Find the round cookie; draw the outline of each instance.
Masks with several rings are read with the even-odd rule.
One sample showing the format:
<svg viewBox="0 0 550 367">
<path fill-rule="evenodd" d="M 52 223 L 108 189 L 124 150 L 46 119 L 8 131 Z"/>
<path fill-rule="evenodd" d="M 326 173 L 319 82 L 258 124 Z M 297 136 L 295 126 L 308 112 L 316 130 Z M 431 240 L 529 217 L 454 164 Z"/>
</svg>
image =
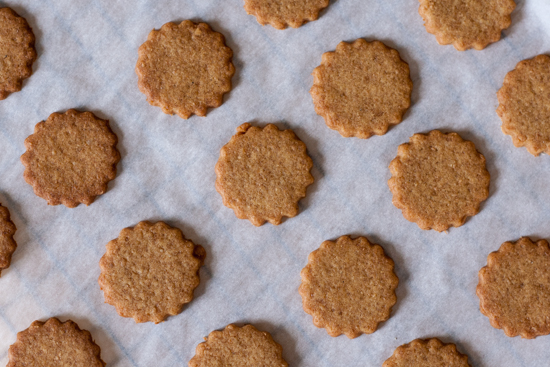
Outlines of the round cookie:
<svg viewBox="0 0 550 367">
<path fill-rule="evenodd" d="M 216 189 L 221 194 L 224 205 L 234 210 L 236 216 L 241 219 L 249 219 L 255 226 L 259 226 L 268 221 L 275 225 L 280 224 L 283 216 L 290 217 L 296 216 L 298 212 L 298 201 L 305 196 L 307 187 L 314 182 L 310 170 L 313 164 L 311 159 L 307 154 L 305 144 L 297 138 L 292 130 L 279 130 L 274 124 L 268 124 L 263 128 L 253 127 L 246 122 L 237 128 L 237 134 L 221 149 L 219 159 L 216 165 Z"/>
<path fill-rule="evenodd" d="M 547 240 L 541 240 L 534 243 L 526 236 L 515 242 L 506 242 L 502 244 L 499 250 L 490 254 L 487 260 L 487 265 L 479 271 L 479 282 L 476 292 L 480 300 L 480 311 L 489 318 L 492 326 L 499 329 L 503 329 L 507 336 L 512 337 L 519 335 L 523 338 L 532 339 L 538 336 L 550 334 L 550 248 Z"/>
<path fill-rule="evenodd" d="M 394 262 L 386 256 L 381 246 L 371 243 L 364 237 L 352 239 L 348 236 L 342 236 L 336 242 L 328 241 L 323 242 L 318 250 L 313 251 L 308 258 L 308 263 L 301 272 L 302 283 L 299 289 L 305 312 L 313 316 L 313 322 L 317 327 L 326 329 L 329 335 L 335 337 L 344 334 L 349 338 L 355 338 L 363 333 L 368 334 L 372 333 L 376 330 L 379 323 L 389 318 L 392 306 L 396 303 L 395 290 L 398 284 L 398 279 L 394 272 Z"/>
<path fill-rule="evenodd" d="M 389 165 L 392 176 L 388 182 L 389 187 L 393 195 L 393 204 L 402 211 L 404 217 L 411 222 L 416 222 L 421 229 L 433 229 L 437 231 L 446 231 L 450 226 L 458 227 L 463 225 L 467 216 L 473 216 L 479 212 L 480 203 L 488 197 L 490 176 L 486 168 L 484 156 L 478 152 L 472 142 L 463 140 L 457 133 L 444 134 L 436 130 L 426 134 L 416 134 L 411 137 L 409 142 L 399 146 L 397 156 Z"/>
<path fill-rule="evenodd" d="M 108 182 L 114 179 L 116 175 L 116 165 L 121 158 L 116 146 L 118 139 L 109 126 L 109 121 L 100 119 L 90 112 L 81 112 L 71 109 L 62 114 L 58 113 L 51 114 L 47 120 L 39 123 L 35 126 L 34 133 L 25 140 L 25 146 L 27 150 L 21 157 L 21 161 L 25 167 L 24 176 L 25 181 L 33 187 L 35 194 L 47 200 L 49 205 L 56 205 L 63 204 L 71 209 L 82 203 L 89 205 L 94 201 L 95 197 L 106 192 Z"/>
<path fill-rule="evenodd" d="M 511 0 L 465 0 L 461 1 L 449 0 L 420 0 L 419 13 L 425 22 L 425 27 L 428 32 L 435 35 L 438 43 L 442 45 L 452 44 L 457 50 L 462 51 L 472 48 L 479 50 L 485 48 L 488 44 L 498 41 L 501 37 L 502 30 L 507 29 L 511 23 L 510 15 L 515 7 L 515 2 Z"/>
<path fill-rule="evenodd" d="M 196 349 L 196 354 L 188 363 L 188 367 L 231 367 L 235 366 L 244 367 L 254 367 L 258 366 L 267 367 L 288 367 L 288 363 L 282 358 L 282 347 L 274 341 L 269 333 L 260 331 L 250 324 L 240 328 L 230 323 L 223 331 L 214 331 L 210 333 L 205 342 L 199 344 Z"/>
<path fill-rule="evenodd" d="M 13 237 L 16 231 L 16 227 L 10 218 L 10 213 L 8 209 L 0 204 L 0 276 L 2 270 L 7 268 L 10 266 L 11 260 L 12 255 L 16 249 L 17 245 Z"/>
<path fill-rule="evenodd" d="M 206 254 L 203 248 L 184 238 L 180 229 L 173 228 L 162 222 L 152 223 L 140 222 L 133 228 L 126 228 L 121 231 L 119 237 L 109 242 L 106 247 L 106 252 L 100 260 L 101 273 L 98 282 L 104 292 L 105 302 L 114 306 L 120 316 L 133 318 L 138 323 L 150 321 L 157 323 L 164 321 L 167 316 L 180 314 L 184 305 L 193 299 L 193 291 L 199 284 L 199 269 L 203 265 Z"/>
<path fill-rule="evenodd" d="M 100 347 L 93 342 L 91 335 L 88 331 L 80 329 L 77 324 L 70 320 L 62 323 L 57 318 L 51 318 L 46 322 L 34 321 L 29 328 L 17 334 L 17 340 L 9 349 L 9 362 L 7 367 L 24 367 L 29 366 L 52 367 L 66 366 L 77 367 L 104 367 L 105 363 L 100 359 Z"/>
<path fill-rule="evenodd" d="M 298 1 L 294 0 L 244 0 L 244 7 L 247 13 L 255 16 L 258 22 L 262 25 L 269 24 L 277 29 L 284 29 L 289 26 L 297 28 L 309 21 L 317 20 L 320 11 L 329 5 L 329 0 L 302 0 Z"/>
<path fill-rule="evenodd" d="M 397 348 L 394 352 L 392 356 L 383 363 L 382 367 L 470 367 L 467 356 L 458 352 L 454 344 L 445 344 L 435 338 L 423 340 L 418 339 Z"/>
<path fill-rule="evenodd" d="M 146 95 L 148 101 L 151 105 L 160 107 L 165 114 L 176 114 L 186 120 L 193 114 L 200 116 L 206 116 L 208 107 L 219 107 L 223 101 L 223 95 L 231 90 L 231 79 L 235 71 L 232 61 L 233 51 L 225 45 L 225 40 L 222 34 L 213 31 L 207 23 L 194 23 L 188 20 L 177 24 L 169 22 L 163 25 L 160 30 L 152 30 L 148 36 L 148 40 L 139 47 L 137 64 L 135 69 L 138 76 L 138 84 L 140 91 Z"/>
<path fill-rule="evenodd" d="M 412 86 L 408 64 L 401 59 L 397 51 L 386 46 L 380 41 L 367 42 L 363 39 L 358 39 L 352 43 L 342 42 L 338 45 L 335 52 L 323 53 L 321 65 L 313 70 L 314 82 L 310 91 L 317 114 L 323 117 L 328 127 L 339 132 L 343 137 L 356 137 L 364 139 L 368 138 L 374 134 L 379 135 L 385 134 L 390 126 L 401 123 L 404 112 L 409 108 Z"/>
<path fill-rule="evenodd" d="M 516 147 L 525 146 L 530 153 L 536 156 L 543 152 L 550 155 L 550 57 L 546 55 L 539 55 L 531 59 L 519 62 L 514 70 L 510 71 L 506 76 L 502 87 L 497 94 L 499 102 L 497 113 L 503 122 L 502 131 L 506 134 L 511 136 Z"/>
<path fill-rule="evenodd" d="M 32 74 L 32 65 L 36 59 L 35 42 L 35 37 L 31 29 L 26 20 L 11 9 L 6 7 L 0 9 L 0 100 L 6 99 L 10 93 L 20 91 L 22 86 L 22 81 L 27 78 Z"/>
</svg>

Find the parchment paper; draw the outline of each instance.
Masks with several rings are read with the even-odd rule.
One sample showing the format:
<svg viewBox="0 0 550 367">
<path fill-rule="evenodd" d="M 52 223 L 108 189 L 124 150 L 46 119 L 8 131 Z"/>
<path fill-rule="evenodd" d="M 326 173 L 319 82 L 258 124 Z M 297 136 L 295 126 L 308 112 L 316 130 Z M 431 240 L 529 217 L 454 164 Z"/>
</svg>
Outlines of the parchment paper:
<svg viewBox="0 0 550 367">
<path fill-rule="evenodd" d="M 38 57 L 32 77 L 25 82 L 23 90 L 0 102 L 0 202 L 9 208 L 17 228 L 16 239 L 19 245 L 10 268 L 0 277 L 0 365 L 7 365 L 9 344 L 33 321 L 55 317 L 73 320 L 92 333 L 108 366 L 186 366 L 204 336 L 231 323 L 252 323 L 271 334 L 284 348 L 284 358 L 293 366 L 380 366 L 396 347 L 417 338 L 435 337 L 456 343 L 474 367 L 550 366 L 550 336 L 529 340 L 507 337 L 481 314 L 475 291 L 478 270 L 486 264 L 487 256 L 505 241 L 525 236 L 550 239 L 550 157 L 534 157 L 501 132 L 496 94 L 505 76 L 520 60 L 550 52 L 550 3 L 546 0 L 520 0 L 502 40 L 481 51 L 458 52 L 451 46 L 441 46 L 425 31 L 416 0 L 336 0 L 322 13 L 320 19 L 297 29 L 279 30 L 261 26 L 243 10 L 243 0 L 3 0 L 0 6 L 10 6 L 28 20 L 36 36 Z M 182 229 L 186 236 L 206 248 L 208 255 L 194 299 L 182 313 L 161 324 L 139 324 L 119 316 L 105 301 L 97 283 L 99 262 L 108 241 L 117 237 L 121 229 L 143 220 L 163 220 Z M 382 41 L 395 48 L 409 64 L 414 85 L 412 105 L 403 122 L 383 136 L 363 140 L 342 137 L 325 126 L 323 119 L 316 114 L 308 91 L 312 84 L 311 71 L 320 63 L 322 52 L 334 50 L 339 41 L 360 38 Z M 350 340 L 344 336 L 333 338 L 312 324 L 311 316 L 305 314 L 297 291 L 308 254 L 323 242 L 346 234 L 363 235 L 382 246 L 395 261 L 400 283 L 392 316 L 375 333 Z M 485 155 L 491 178 L 490 195 L 477 215 L 447 233 L 420 230 L 416 224 L 408 222 L 391 202 L 388 164 L 396 155 L 397 147 L 415 133 L 436 129 L 459 132 Z M 301 213 L 277 226 L 267 224 L 259 228 L 236 218 L 215 190 L 215 166 L 220 150 L 242 122 L 292 128 L 305 143 L 314 162 L 315 181 L 300 204 Z M 210 110 L 206 118 L 194 117 L 186 121 L 149 105 L 138 87 L 134 70 L 138 49 L 153 28 L 184 19 L 207 22 L 224 36 L 234 52 L 234 88 L 220 108 Z M 18 158 L 25 152 L 23 143 L 36 124 L 55 112 L 73 108 L 89 110 L 110 121 L 119 138 L 122 161 L 108 191 L 88 207 L 49 206 L 23 181 L 23 167 Z"/>
</svg>

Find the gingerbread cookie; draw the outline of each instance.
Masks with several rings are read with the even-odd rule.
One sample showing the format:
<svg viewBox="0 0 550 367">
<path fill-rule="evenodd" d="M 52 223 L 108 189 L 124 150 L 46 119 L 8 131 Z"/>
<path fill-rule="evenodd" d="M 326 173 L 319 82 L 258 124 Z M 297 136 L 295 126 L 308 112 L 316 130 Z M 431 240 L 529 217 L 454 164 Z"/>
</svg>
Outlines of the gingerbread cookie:
<svg viewBox="0 0 550 367">
<path fill-rule="evenodd" d="M 506 134 L 511 136 L 516 147 L 525 146 L 530 153 L 536 156 L 543 152 L 550 155 L 550 57 L 546 55 L 539 55 L 531 59 L 522 61 L 518 63 L 515 70 L 509 72 L 506 76 L 502 87 L 497 94 L 499 102 L 497 113 L 503 122 L 502 131 Z"/>
<path fill-rule="evenodd" d="M 486 168 L 484 156 L 478 152 L 472 142 L 463 140 L 457 133 L 444 134 L 435 130 L 427 134 L 415 134 L 410 139 L 410 143 L 406 143 L 399 146 L 397 156 L 389 166 L 392 176 L 388 182 L 389 187 L 393 195 L 393 204 L 402 211 L 404 217 L 411 222 L 416 222 L 421 229 L 433 229 L 437 231 L 446 231 L 450 226 L 458 227 L 463 225 L 467 216 L 473 216 L 479 212 L 480 203 L 488 197 L 490 176 Z"/>
<path fill-rule="evenodd" d="M 62 323 L 57 318 L 51 318 L 46 322 L 34 321 L 28 329 L 17 334 L 17 340 L 9 349 L 9 362 L 7 367 L 25 367 L 29 366 L 52 367 L 68 366 L 75 367 L 104 367 L 105 363 L 100 359 L 100 348 L 93 340 L 89 331 L 79 329 L 77 324 L 70 320 Z"/>
<path fill-rule="evenodd" d="M 81 203 L 88 205 L 107 190 L 107 183 L 116 177 L 116 165 L 121 158 L 116 146 L 118 139 L 109 126 L 109 121 L 100 119 L 90 112 L 81 112 L 71 109 L 62 114 L 58 113 L 51 114 L 47 120 L 39 123 L 35 127 L 34 134 L 29 136 L 25 141 L 26 152 L 21 156 L 21 161 L 25 167 L 24 176 L 25 181 L 33 187 L 35 194 L 47 200 L 49 205 L 56 205 L 63 204 L 70 208 L 75 207 Z"/>
<path fill-rule="evenodd" d="M 179 314 L 182 310 L 184 305 L 193 299 L 193 291 L 199 284 L 199 269 L 203 265 L 206 254 L 203 248 L 184 238 L 180 229 L 173 228 L 162 222 L 152 223 L 140 222 L 133 228 L 126 228 L 121 231 L 119 237 L 109 242 L 106 247 L 108 249 L 100 261 L 101 274 L 98 281 L 101 288 L 104 292 L 105 302 L 114 306 L 119 314 L 124 317 L 132 317 L 138 323 L 150 321 L 157 323 L 164 321 L 167 316 Z"/>
<path fill-rule="evenodd" d="M 392 306 L 396 303 L 395 290 L 398 284 L 398 279 L 394 272 L 394 262 L 387 256 L 379 245 L 372 244 L 364 237 L 352 239 L 348 236 L 342 236 L 336 242 L 328 241 L 323 242 L 318 250 L 313 251 L 309 256 L 308 263 L 301 273 L 302 283 L 299 289 L 305 312 L 313 316 L 313 322 L 317 327 L 326 329 L 329 335 L 334 337 L 344 334 L 349 338 L 355 338 L 363 333 L 368 334 L 372 333 L 376 330 L 379 323 L 389 318 Z"/>
<path fill-rule="evenodd" d="M 11 260 L 12 255 L 16 249 L 17 245 L 13 237 L 16 231 L 16 227 L 10 218 L 10 213 L 8 209 L 0 204 L 0 276 L 2 270 L 7 268 L 10 266 Z"/>
<path fill-rule="evenodd" d="M 412 84 L 408 64 L 401 59 L 397 51 L 386 46 L 380 41 L 367 42 L 363 39 L 358 39 L 352 43 L 342 42 L 337 46 L 336 51 L 323 54 L 321 65 L 313 70 L 314 82 L 310 91 L 317 114 L 323 117 L 328 127 L 339 132 L 343 137 L 356 137 L 364 139 L 368 138 L 374 134 L 379 135 L 385 134 L 390 126 L 401 123 L 404 112 L 409 108 L 411 101 Z"/>
<path fill-rule="evenodd" d="M 305 196 L 307 187 L 314 182 L 310 170 L 313 164 L 311 159 L 307 154 L 305 144 L 297 138 L 292 130 L 279 130 L 274 124 L 268 124 L 263 128 L 253 127 L 246 122 L 237 128 L 237 134 L 221 149 L 219 159 L 216 165 L 216 189 L 221 194 L 224 205 L 234 210 L 236 216 L 241 219 L 249 219 L 255 226 L 259 226 L 268 221 L 275 225 L 280 224 L 283 216 L 290 217 L 296 216 L 298 212 L 298 201 Z"/>
<path fill-rule="evenodd" d="M 288 363 L 282 358 L 282 347 L 274 341 L 269 333 L 260 331 L 251 325 L 246 325 L 241 328 L 231 324 L 221 331 L 214 331 L 210 333 L 205 342 L 199 344 L 196 349 L 196 354 L 188 363 L 188 367 L 231 367 L 235 366 L 244 367 L 287 367 Z"/>
<path fill-rule="evenodd" d="M 20 91 L 22 86 L 22 81 L 27 78 L 32 74 L 32 65 L 36 59 L 35 42 L 35 37 L 31 29 L 26 20 L 11 9 L 7 8 L 0 8 L 0 100 L 5 99 L 10 93 Z"/>
<path fill-rule="evenodd" d="M 425 27 L 428 32 L 435 35 L 438 43 L 442 45 L 452 44 L 457 50 L 462 51 L 472 48 L 479 50 L 500 39 L 502 30 L 507 29 L 511 23 L 510 15 L 515 7 L 515 2 L 511 0 L 464 0 L 458 2 L 454 0 L 420 0 L 419 12 L 425 22 Z"/>
<path fill-rule="evenodd" d="M 538 336 L 550 334 L 550 248 L 547 240 L 541 240 L 534 243 L 526 236 L 515 242 L 504 242 L 499 250 L 490 254 L 487 260 L 487 265 L 479 271 L 479 282 L 476 292 L 480 300 L 480 311 L 489 318 L 492 326 L 499 329 L 503 329 L 507 336 L 512 337 L 519 335 L 523 338 L 533 339 Z"/>
<path fill-rule="evenodd" d="M 392 356 L 383 363 L 383 367 L 470 367 L 467 356 L 458 352 L 454 344 L 445 344 L 435 338 L 423 340 L 418 339 L 397 348 L 394 352 Z"/>
<path fill-rule="evenodd" d="M 225 45 L 225 40 L 222 34 L 213 31 L 207 23 L 194 23 L 187 20 L 177 24 L 169 22 L 163 25 L 159 31 L 155 30 L 151 31 L 146 42 L 139 47 L 136 71 L 139 79 L 138 84 L 140 91 L 146 95 L 148 101 L 151 105 L 160 107 L 167 114 L 176 114 L 186 120 L 193 114 L 200 116 L 206 116 L 208 107 L 219 107 L 222 103 L 224 94 L 231 90 L 231 79 L 235 71 L 232 61 L 232 50 Z"/>
<path fill-rule="evenodd" d="M 244 7 L 247 13 L 255 16 L 258 22 L 262 25 L 269 24 L 277 29 L 284 29 L 289 26 L 297 28 L 309 21 L 317 20 L 320 11 L 329 5 L 329 0 L 302 0 L 298 1 L 292 0 L 244 0 Z"/>
</svg>

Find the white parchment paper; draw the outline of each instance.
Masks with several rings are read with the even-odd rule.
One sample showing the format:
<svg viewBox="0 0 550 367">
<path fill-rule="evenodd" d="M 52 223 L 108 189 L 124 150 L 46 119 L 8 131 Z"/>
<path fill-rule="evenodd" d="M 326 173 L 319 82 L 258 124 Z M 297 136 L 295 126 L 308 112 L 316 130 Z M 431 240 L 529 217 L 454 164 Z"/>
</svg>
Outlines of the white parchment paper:
<svg viewBox="0 0 550 367">
<path fill-rule="evenodd" d="M 0 365 L 7 365 L 9 344 L 33 321 L 55 317 L 73 320 L 92 333 L 108 366 L 185 366 L 204 336 L 231 323 L 252 323 L 271 334 L 284 348 L 284 358 L 293 366 L 380 366 L 396 347 L 417 338 L 434 337 L 456 343 L 474 367 L 550 366 L 550 336 L 529 340 L 507 337 L 481 314 L 475 291 L 478 270 L 485 265 L 487 256 L 503 242 L 525 236 L 550 239 L 550 157 L 536 157 L 512 145 L 511 138 L 501 133 L 496 94 L 505 76 L 520 60 L 550 52 L 550 5 L 548 0 L 520 0 L 502 40 L 481 51 L 458 52 L 451 46 L 441 46 L 425 31 L 416 0 L 336 0 L 322 13 L 320 19 L 297 29 L 280 30 L 260 26 L 253 17 L 246 14 L 241 0 L 1 0 L 0 6 L 10 6 L 27 19 L 36 34 L 38 56 L 32 77 L 25 82 L 23 90 L 0 102 L 0 202 L 9 208 L 16 226 L 18 247 L 11 266 L 0 278 Z M 181 314 L 161 324 L 137 324 L 120 316 L 105 301 L 97 283 L 99 262 L 108 241 L 117 237 L 121 229 L 143 220 L 163 220 L 182 229 L 187 237 L 204 246 L 208 255 L 194 299 Z M 412 105 L 403 122 L 383 136 L 362 140 L 342 137 L 325 126 L 323 119 L 315 113 L 309 92 L 312 82 L 311 71 L 320 63 L 322 52 L 334 50 L 339 41 L 360 38 L 382 41 L 396 49 L 409 64 L 414 85 Z M 344 336 L 333 338 L 314 326 L 304 311 L 297 291 L 307 255 L 323 242 L 346 234 L 363 235 L 382 246 L 395 261 L 400 283 L 392 316 L 375 333 L 350 340 Z M 490 196 L 476 216 L 446 233 L 423 231 L 403 218 L 391 201 L 388 164 L 412 134 L 437 129 L 457 132 L 474 143 L 486 157 L 491 179 Z M 267 224 L 259 228 L 236 218 L 215 190 L 215 164 L 220 150 L 242 122 L 271 123 L 293 129 L 306 144 L 314 163 L 314 181 L 301 205 L 300 214 L 278 226 Z M 220 108 L 210 110 L 206 118 L 194 117 L 186 121 L 149 105 L 139 91 L 134 70 L 138 48 L 153 28 L 184 19 L 207 22 L 224 36 L 234 52 L 234 88 Z M 49 206 L 23 181 L 23 167 L 18 158 L 24 153 L 24 139 L 33 132 L 34 125 L 54 112 L 71 108 L 89 110 L 110 121 L 119 138 L 122 161 L 108 191 L 88 207 Z"/>
</svg>

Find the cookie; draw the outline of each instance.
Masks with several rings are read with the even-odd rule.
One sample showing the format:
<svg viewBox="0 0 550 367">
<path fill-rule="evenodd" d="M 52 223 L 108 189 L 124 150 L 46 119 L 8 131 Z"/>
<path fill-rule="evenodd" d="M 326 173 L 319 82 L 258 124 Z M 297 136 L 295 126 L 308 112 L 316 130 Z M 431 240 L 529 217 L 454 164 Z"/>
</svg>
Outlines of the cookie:
<svg viewBox="0 0 550 367">
<path fill-rule="evenodd" d="M 268 221 L 275 225 L 280 224 L 283 216 L 292 217 L 298 215 L 298 201 L 306 195 L 306 188 L 315 181 L 310 173 L 313 164 L 311 158 L 307 154 L 305 144 L 297 138 L 292 130 L 279 130 L 274 124 L 268 124 L 264 128 L 252 127 L 248 122 L 237 127 L 237 134 L 221 149 L 219 159 L 216 165 L 216 190 L 221 194 L 224 205 L 234 210 L 236 216 L 241 219 L 249 219 L 254 226 L 259 226 Z"/>
<path fill-rule="evenodd" d="M 364 139 L 368 138 L 374 134 L 379 135 L 385 134 L 390 126 L 398 124 L 402 121 L 403 115 L 410 105 L 411 101 L 412 84 L 408 64 L 401 59 L 399 53 L 378 41 L 368 42 L 363 39 L 359 39 L 351 43 L 342 42 L 337 46 L 336 51 L 323 53 L 321 65 L 313 70 L 314 82 L 310 91 L 317 114 L 323 117 L 328 127 L 339 132 L 343 137 L 356 137 Z"/>
<path fill-rule="evenodd" d="M 5 99 L 11 93 L 20 91 L 22 87 L 22 81 L 32 75 L 32 65 L 36 59 L 35 42 L 35 37 L 31 29 L 26 20 L 11 9 L 7 8 L 0 8 L 0 100 Z"/>
<path fill-rule="evenodd" d="M 56 318 L 51 318 L 46 322 L 34 321 L 29 328 L 17 334 L 17 340 L 9 349 L 9 362 L 7 367 L 24 367 L 29 366 L 52 367 L 68 366 L 75 367 L 104 367 L 105 363 L 100 359 L 100 348 L 93 340 L 89 331 L 79 329 L 77 324 L 70 320 L 62 323 Z"/>
<path fill-rule="evenodd" d="M 56 205 L 63 204 L 71 209 L 82 203 L 88 205 L 92 203 L 97 196 L 107 192 L 107 183 L 116 177 L 116 165 L 121 158 L 116 146 L 118 139 L 110 128 L 109 121 L 100 119 L 90 112 L 81 112 L 71 109 L 63 113 L 52 113 L 47 120 L 39 123 L 35 126 L 34 133 L 25 140 L 25 146 L 27 150 L 21 157 L 21 161 L 25 167 L 24 176 L 25 181 L 33 187 L 35 194 L 47 200 L 49 205 Z"/>
<path fill-rule="evenodd" d="M 550 155 L 550 57 L 546 55 L 539 55 L 531 59 L 522 61 L 518 63 L 515 70 L 509 72 L 506 76 L 502 87 L 497 94 L 499 102 L 497 113 L 503 122 L 502 131 L 512 137 L 513 143 L 517 148 L 525 146 L 530 153 L 536 156 L 543 152 Z"/>
<path fill-rule="evenodd" d="M 507 336 L 512 337 L 519 335 L 523 338 L 531 339 L 550 333 L 550 248 L 547 240 L 541 240 L 534 243 L 526 236 L 515 242 L 506 242 L 502 244 L 499 250 L 490 254 L 487 260 L 487 265 L 479 271 L 479 282 L 476 292 L 480 300 L 480 309 L 483 314 L 488 317 L 492 326 L 499 329 L 503 329 Z"/>
<path fill-rule="evenodd" d="M 250 324 L 240 328 L 230 323 L 224 330 L 211 332 L 204 342 L 199 344 L 196 349 L 196 354 L 188 363 L 188 367 L 230 367 L 234 366 L 245 367 L 254 367 L 258 366 L 267 367 L 287 367 L 288 363 L 282 358 L 282 347 L 274 341 L 269 333 L 260 331 Z"/>
<path fill-rule="evenodd" d="M 207 23 L 194 23 L 187 20 L 177 24 L 170 22 L 163 25 L 160 30 L 152 30 L 148 36 L 148 40 L 139 47 L 137 64 L 135 69 L 138 76 L 138 84 L 140 91 L 146 95 L 148 101 L 151 105 L 160 107 L 165 114 L 176 114 L 186 120 L 193 114 L 200 116 L 206 116 L 208 107 L 219 107 L 223 101 L 223 95 L 231 90 L 231 79 L 235 71 L 232 61 L 233 51 L 225 45 L 225 40 L 222 34 L 213 31 Z"/>
<path fill-rule="evenodd" d="M 355 338 L 363 333 L 368 334 L 375 332 L 378 324 L 389 318 L 392 306 L 396 303 L 396 297 L 395 290 L 398 284 L 398 279 L 394 272 L 394 262 L 386 256 L 381 246 L 370 243 L 364 236 L 353 239 L 348 236 L 342 236 L 336 242 L 328 241 L 323 242 L 318 250 L 313 251 L 308 258 L 308 263 L 301 272 L 302 281 L 299 291 L 302 298 L 304 311 L 313 316 L 313 322 L 317 327 L 326 329 L 329 335 L 334 337 L 344 334 L 349 338 Z"/>
<path fill-rule="evenodd" d="M 457 133 L 445 133 L 435 130 L 427 134 L 416 134 L 411 137 L 409 142 L 399 146 L 397 158 L 393 159 L 389 166 L 392 176 L 388 182 L 389 187 L 393 195 L 393 204 L 402 211 L 404 217 L 411 222 L 416 222 L 419 227 L 424 230 L 433 229 L 437 231 L 446 231 L 450 226 L 458 227 L 463 225 L 467 217 L 478 214 L 481 202 L 488 198 L 490 177 L 486 167 L 486 162 L 484 156 L 478 152 L 472 142 L 463 140 Z"/>
<path fill-rule="evenodd" d="M 470 367 L 467 356 L 458 352 L 454 344 L 445 344 L 436 338 L 422 340 L 418 338 L 407 344 L 401 346 L 396 349 L 391 357 L 383 363 L 383 367 Z"/>
<path fill-rule="evenodd" d="M 10 218 L 10 213 L 8 209 L 0 204 L 0 276 L 2 270 L 7 268 L 10 266 L 11 260 L 12 255 L 16 249 L 17 245 L 13 237 L 16 231 L 16 227 Z"/>
<path fill-rule="evenodd" d="M 302 0 L 298 1 L 294 0 L 244 0 L 244 7 L 247 13 L 255 16 L 259 24 L 264 25 L 269 24 L 277 29 L 284 29 L 289 26 L 297 28 L 309 21 L 317 20 L 321 10 L 325 8 L 329 5 L 329 0 Z"/>
<path fill-rule="evenodd" d="M 199 269 L 203 265 L 206 254 L 202 246 L 196 245 L 191 241 L 184 238 L 180 229 L 173 228 L 162 222 L 152 223 L 140 222 L 133 228 L 126 228 L 121 231 L 119 237 L 109 242 L 106 247 L 106 252 L 100 260 L 101 273 L 98 282 L 104 292 L 105 302 L 114 306 L 120 316 L 134 318 L 135 322 L 140 323 L 149 321 L 159 323 L 165 320 L 167 316 L 180 314 L 184 305 L 193 300 L 193 291 L 199 284 Z"/>
<path fill-rule="evenodd" d="M 425 22 L 425 27 L 428 32 L 435 35 L 438 43 L 442 45 L 452 44 L 457 50 L 462 51 L 472 48 L 479 50 L 484 49 L 488 44 L 499 41 L 502 30 L 507 29 L 511 23 L 510 15 L 515 7 L 515 2 L 511 0 L 464 0 L 460 1 L 452 0 L 420 0 L 419 12 Z"/>
</svg>

